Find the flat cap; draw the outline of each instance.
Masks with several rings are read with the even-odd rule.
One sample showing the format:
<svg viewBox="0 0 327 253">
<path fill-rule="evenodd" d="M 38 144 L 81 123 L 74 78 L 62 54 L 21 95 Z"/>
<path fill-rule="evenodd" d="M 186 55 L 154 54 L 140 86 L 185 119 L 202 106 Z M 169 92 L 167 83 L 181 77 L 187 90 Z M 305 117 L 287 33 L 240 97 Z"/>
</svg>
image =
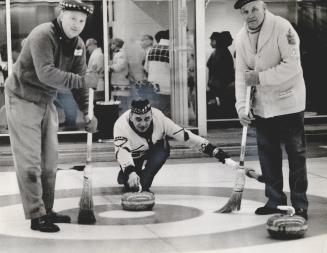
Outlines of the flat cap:
<svg viewBox="0 0 327 253">
<path fill-rule="evenodd" d="M 234 3 L 234 8 L 237 9 L 239 9 L 246 4 L 254 1 L 258 1 L 256 0 L 237 0 L 235 4 Z"/>
<path fill-rule="evenodd" d="M 88 15 L 93 14 L 94 9 L 92 8 L 94 7 L 87 5 L 89 4 L 84 3 L 80 0 L 61 0 L 59 3 L 60 8 L 63 10 L 79 11 L 87 14 Z"/>
</svg>

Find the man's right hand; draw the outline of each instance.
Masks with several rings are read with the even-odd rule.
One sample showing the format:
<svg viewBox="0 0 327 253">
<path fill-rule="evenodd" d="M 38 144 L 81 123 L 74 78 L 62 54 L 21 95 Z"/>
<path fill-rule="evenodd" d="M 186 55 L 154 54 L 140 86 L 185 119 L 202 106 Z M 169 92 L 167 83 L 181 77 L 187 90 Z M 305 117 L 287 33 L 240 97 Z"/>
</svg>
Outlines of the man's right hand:
<svg viewBox="0 0 327 253">
<path fill-rule="evenodd" d="M 244 126 L 247 126 L 251 124 L 252 120 L 254 120 L 254 118 L 251 112 L 249 114 L 245 114 L 245 111 L 244 110 L 240 112 L 238 116 L 241 124 Z"/>
<path fill-rule="evenodd" d="M 138 176 L 136 172 L 133 172 L 129 174 L 128 183 L 128 184 L 131 189 L 135 188 L 134 189 L 138 188 L 138 187 L 140 183 L 140 177 Z"/>
<path fill-rule="evenodd" d="M 96 89 L 98 84 L 99 76 L 96 72 L 89 71 L 91 72 L 87 72 L 84 77 L 85 83 L 85 88 L 91 88 Z"/>
</svg>

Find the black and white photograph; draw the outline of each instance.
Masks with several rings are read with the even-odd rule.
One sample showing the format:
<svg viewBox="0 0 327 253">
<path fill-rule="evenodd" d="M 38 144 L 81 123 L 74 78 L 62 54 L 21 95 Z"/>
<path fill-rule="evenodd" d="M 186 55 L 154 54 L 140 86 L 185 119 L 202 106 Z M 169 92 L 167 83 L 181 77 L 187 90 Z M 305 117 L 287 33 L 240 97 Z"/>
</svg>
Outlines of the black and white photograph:
<svg viewBox="0 0 327 253">
<path fill-rule="evenodd" d="M 11 253 L 222 253 L 273 253 L 278 252 L 327 253 L 327 74 L 327 0 L 0 0 L 0 252 Z"/>
</svg>

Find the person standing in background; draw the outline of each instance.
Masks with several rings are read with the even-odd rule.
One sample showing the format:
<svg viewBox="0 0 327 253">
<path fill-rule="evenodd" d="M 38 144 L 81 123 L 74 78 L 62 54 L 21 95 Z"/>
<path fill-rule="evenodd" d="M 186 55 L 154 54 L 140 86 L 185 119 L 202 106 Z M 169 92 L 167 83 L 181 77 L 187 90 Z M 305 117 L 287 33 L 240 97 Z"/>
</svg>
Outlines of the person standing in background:
<svg viewBox="0 0 327 253">
<path fill-rule="evenodd" d="M 140 42 L 141 47 L 144 51 L 144 56 L 142 58 L 142 64 L 144 67 L 146 60 L 146 59 L 150 49 L 152 48 L 154 43 L 154 38 L 150 35 L 146 34 L 142 36 L 141 43 Z M 147 79 L 148 74 L 144 68 L 143 67 L 144 73 L 144 80 L 148 80 Z"/>
<path fill-rule="evenodd" d="M 89 56 L 88 65 L 88 69 L 97 73 L 98 73 L 99 77 L 97 88 L 94 93 L 94 101 L 104 101 L 105 97 L 104 90 L 105 90 L 104 83 L 104 56 L 101 47 L 98 47 L 98 43 L 95 39 L 91 38 L 90 38 L 88 39 L 87 39 L 85 44 L 87 52 L 88 52 Z"/>
<path fill-rule="evenodd" d="M 128 61 L 126 53 L 122 48 L 124 44 L 123 40 L 119 38 L 113 38 L 111 42 L 111 49 L 113 53 L 113 56 L 111 64 L 109 64 L 109 67 L 111 75 L 112 97 L 113 95 L 114 100 L 120 100 L 120 114 L 124 113 L 128 109 L 129 105 L 129 98 L 131 95 L 131 87 L 130 82 L 128 78 L 129 72 Z"/>
<path fill-rule="evenodd" d="M 160 110 L 169 118 L 171 114 L 170 109 L 171 94 L 170 79 L 169 48 L 169 29 L 164 31 L 160 31 L 156 33 L 155 38 L 158 44 L 153 46 L 149 51 L 146 60 L 144 67 L 148 74 L 148 80 L 152 85 L 157 95 L 154 99 L 151 100 L 152 105 Z"/>
<path fill-rule="evenodd" d="M 210 38 L 210 44 L 214 50 L 210 56 L 207 63 L 208 70 L 208 90 L 209 88 L 208 97 L 208 105 L 216 104 L 216 107 L 212 107 L 216 110 L 217 115 L 222 114 L 228 104 L 228 100 L 233 100 L 233 98 L 229 96 L 227 90 L 229 85 L 233 83 L 235 78 L 234 63 L 233 58 L 228 48 L 232 43 L 233 40 L 229 32 L 225 31 L 221 33 L 217 32 L 213 32 Z"/>
</svg>

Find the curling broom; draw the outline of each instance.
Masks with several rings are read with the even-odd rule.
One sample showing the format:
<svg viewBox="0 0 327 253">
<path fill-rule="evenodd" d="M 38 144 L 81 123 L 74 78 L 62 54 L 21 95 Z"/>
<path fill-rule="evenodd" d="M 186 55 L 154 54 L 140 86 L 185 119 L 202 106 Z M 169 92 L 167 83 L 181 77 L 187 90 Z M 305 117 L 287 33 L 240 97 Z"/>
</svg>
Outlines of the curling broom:
<svg viewBox="0 0 327 253">
<path fill-rule="evenodd" d="M 239 166 L 239 168 L 237 171 L 236 178 L 234 186 L 233 191 L 228 201 L 222 208 L 217 211 L 219 213 L 229 213 L 235 210 L 239 211 L 241 206 L 242 197 L 243 189 L 244 191 L 245 179 L 244 163 L 245 157 L 245 153 L 247 134 L 248 126 L 243 126 L 242 134 L 241 147 Z M 246 90 L 245 112 L 247 116 L 249 114 L 251 97 L 251 87 L 247 87 Z"/>
<path fill-rule="evenodd" d="M 87 133 L 87 152 L 86 165 L 84 169 L 83 178 L 83 188 L 81 198 L 79 204 L 80 208 L 78 218 L 78 224 L 94 224 L 96 221 L 93 208 L 94 209 L 92 193 L 92 166 L 91 162 L 92 160 L 91 156 L 92 150 L 92 133 Z M 93 106 L 94 92 L 91 87 L 89 90 L 89 96 L 88 115 L 89 119 L 93 119 Z"/>
</svg>

